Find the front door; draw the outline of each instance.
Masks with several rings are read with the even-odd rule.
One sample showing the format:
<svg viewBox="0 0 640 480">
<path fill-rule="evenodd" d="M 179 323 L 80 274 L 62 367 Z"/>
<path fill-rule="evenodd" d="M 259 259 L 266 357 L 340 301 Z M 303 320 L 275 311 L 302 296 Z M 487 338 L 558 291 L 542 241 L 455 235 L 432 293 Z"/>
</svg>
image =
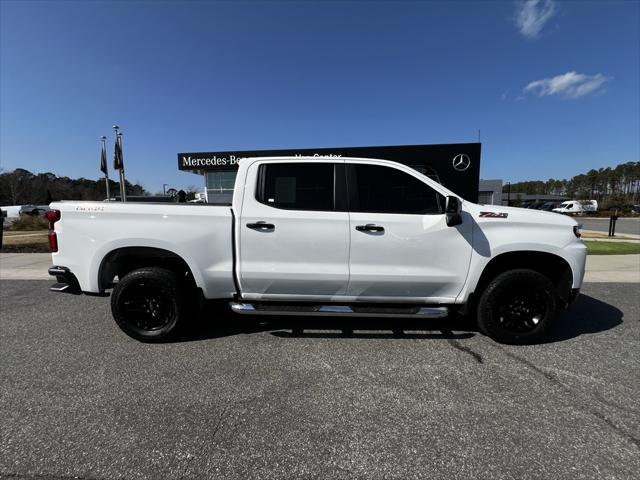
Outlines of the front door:
<svg viewBox="0 0 640 480">
<path fill-rule="evenodd" d="M 466 279 L 472 250 L 471 239 L 472 226 L 468 220 L 455 227 L 447 227 L 444 212 L 444 196 L 428 185 L 421 176 L 392 166 L 385 166 L 362 163 L 350 163 L 346 165 L 350 203 L 350 229 L 351 233 L 350 278 L 347 294 L 363 301 L 406 301 L 412 298 L 422 302 L 450 302 L 459 294 Z"/>
<path fill-rule="evenodd" d="M 253 165 L 248 169 L 242 208 L 238 228 L 240 242 L 239 255 L 240 285 L 243 298 L 257 300 L 325 300 L 345 294 L 348 282 L 349 222 L 346 208 L 341 208 L 339 197 L 344 191 L 340 183 L 344 184 L 343 164 L 325 161 L 311 162 L 272 161 Z"/>
</svg>

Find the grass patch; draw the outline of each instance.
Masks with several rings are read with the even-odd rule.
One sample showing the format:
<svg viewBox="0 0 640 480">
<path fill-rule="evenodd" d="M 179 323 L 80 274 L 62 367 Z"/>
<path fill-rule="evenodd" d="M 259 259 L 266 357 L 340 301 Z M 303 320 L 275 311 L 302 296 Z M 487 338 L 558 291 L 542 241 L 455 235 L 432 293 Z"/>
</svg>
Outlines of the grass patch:
<svg viewBox="0 0 640 480">
<path fill-rule="evenodd" d="M 22 215 L 18 218 L 17 218 L 7 226 L 5 227 L 7 230 L 18 231 L 27 231 L 48 230 L 48 222 L 45 218 L 41 216 Z"/>
<path fill-rule="evenodd" d="M 623 242 L 611 241 L 613 242 L 601 241 L 591 241 L 585 240 L 584 242 L 587 247 L 587 253 L 591 255 L 608 255 L 631 254 L 640 254 L 640 243 Z"/>
<path fill-rule="evenodd" d="M 3 238 L 3 245 L 14 245 L 37 244 L 48 244 L 48 232 L 17 232 L 5 231 Z"/>
<path fill-rule="evenodd" d="M 48 241 L 47 232 L 26 232 L 4 231 L 3 236 L 2 249 L 1 251 L 5 253 L 49 253 L 50 251 Z"/>
</svg>

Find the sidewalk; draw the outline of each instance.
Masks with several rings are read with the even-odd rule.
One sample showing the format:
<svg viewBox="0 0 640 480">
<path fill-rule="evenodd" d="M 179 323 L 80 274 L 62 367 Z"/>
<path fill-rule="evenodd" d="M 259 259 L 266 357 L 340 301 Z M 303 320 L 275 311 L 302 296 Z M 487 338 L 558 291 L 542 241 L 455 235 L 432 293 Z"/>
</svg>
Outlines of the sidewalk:
<svg viewBox="0 0 640 480">
<path fill-rule="evenodd" d="M 608 237 L 607 232 L 602 232 L 591 230 L 582 230 L 582 236 L 583 240 L 594 241 L 626 242 L 635 243 L 640 243 L 640 235 L 630 234 L 617 234 L 613 237 Z"/>
<path fill-rule="evenodd" d="M 588 255 L 584 282 L 602 282 L 640 283 L 640 254 L 633 255 Z M 44 253 L 0 253 L 0 280 L 54 280 L 48 274 L 47 270 L 51 265 L 51 255 Z"/>
<path fill-rule="evenodd" d="M 584 282 L 599 283 L 609 282 L 632 283 L 640 283 L 640 254 L 632 254 L 630 255 L 587 255 L 587 261 Z"/>
<path fill-rule="evenodd" d="M 52 258 L 50 253 L 0 253 L 0 280 L 55 280 L 48 273 L 48 269 L 52 264 Z"/>
</svg>

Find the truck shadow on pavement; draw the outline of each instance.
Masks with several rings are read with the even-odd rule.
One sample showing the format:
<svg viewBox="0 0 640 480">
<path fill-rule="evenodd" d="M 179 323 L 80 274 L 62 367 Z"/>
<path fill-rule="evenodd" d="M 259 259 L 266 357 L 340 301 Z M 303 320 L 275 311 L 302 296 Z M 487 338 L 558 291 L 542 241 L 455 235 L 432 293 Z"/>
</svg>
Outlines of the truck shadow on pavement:
<svg viewBox="0 0 640 480">
<path fill-rule="evenodd" d="M 561 314 L 549 337 L 545 343 L 551 343 L 565 341 L 582 335 L 591 334 L 595 334 L 612 329 L 622 324 L 623 320 L 623 312 L 616 307 L 600 300 L 585 294 L 581 294 L 573 305 L 566 311 Z"/>
<path fill-rule="evenodd" d="M 458 317 L 451 317 L 436 321 L 432 320 L 428 321 L 402 318 L 326 317 L 285 316 L 281 317 L 241 315 L 226 312 L 222 315 L 218 311 L 216 320 L 211 322 L 211 317 L 206 310 L 197 323 L 192 325 L 181 340 L 185 341 L 210 339 L 236 335 L 268 332 L 275 337 L 293 339 L 312 338 L 381 339 L 463 339 L 472 337 L 476 334 L 473 330 L 473 323 Z"/>
<path fill-rule="evenodd" d="M 283 339 L 397 339 L 420 340 L 461 340 L 470 338 L 479 334 L 474 318 L 467 318 L 454 314 L 446 318 L 437 320 L 397 318 L 329 317 L 289 316 L 279 317 L 239 315 L 213 308 L 205 308 L 179 341 L 193 341 L 266 332 Z M 561 342 L 587 334 L 594 334 L 612 329 L 622 323 L 623 313 L 617 308 L 605 302 L 584 294 L 566 311 L 561 314 L 549 337 L 545 343 Z"/>
</svg>

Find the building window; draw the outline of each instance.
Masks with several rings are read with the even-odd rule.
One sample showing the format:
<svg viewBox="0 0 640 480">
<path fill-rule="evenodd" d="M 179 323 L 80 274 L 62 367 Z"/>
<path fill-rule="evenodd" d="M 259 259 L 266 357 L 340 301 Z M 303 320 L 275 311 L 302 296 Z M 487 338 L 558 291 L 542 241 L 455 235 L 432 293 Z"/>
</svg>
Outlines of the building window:
<svg viewBox="0 0 640 480">
<path fill-rule="evenodd" d="M 207 190 L 220 193 L 224 193 L 233 192 L 237 170 L 231 171 L 212 171 L 206 173 L 206 186 Z"/>
<path fill-rule="evenodd" d="M 233 194 L 237 170 L 218 170 L 214 171 L 206 172 L 205 178 L 208 203 L 219 203 L 226 204 L 231 202 Z"/>
<path fill-rule="evenodd" d="M 479 192 L 478 201 L 479 204 L 489 205 L 493 204 L 493 193 L 492 191 L 486 192 L 488 191 L 481 191 L 483 192 Z"/>
</svg>

